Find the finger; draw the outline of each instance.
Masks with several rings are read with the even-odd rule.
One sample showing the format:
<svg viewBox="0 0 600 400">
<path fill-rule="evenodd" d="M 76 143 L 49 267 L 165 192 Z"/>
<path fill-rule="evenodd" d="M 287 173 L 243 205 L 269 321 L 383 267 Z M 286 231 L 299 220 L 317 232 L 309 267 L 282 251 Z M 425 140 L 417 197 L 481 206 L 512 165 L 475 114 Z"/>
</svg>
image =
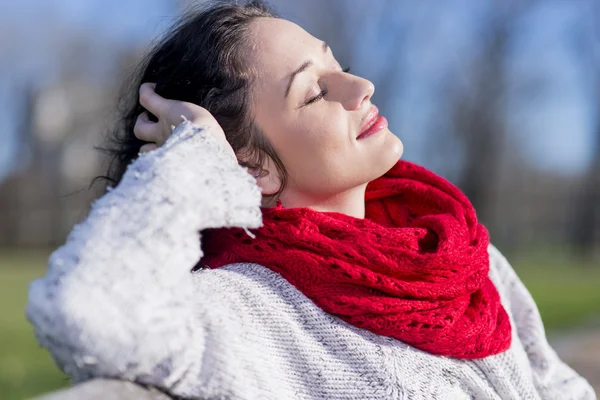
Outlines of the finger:
<svg viewBox="0 0 600 400">
<path fill-rule="evenodd" d="M 139 152 L 142 153 L 148 152 L 154 150 L 158 147 L 155 143 L 148 143 L 141 146 Z"/>
<path fill-rule="evenodd" d="M 160 125 L 149 120 L 148 112 L 144 112 L 139 115 L 134 126 L 134 135 L 139 139 L 143 141 L 150 142 L 155 142 L 159 139 L 160 131 Z"/>
<path fill-rule="evenodd" d="M 156 93 L 155 90 L 156 84 L 146 82 L 141 85 L 139 91 L 139 101 L 142 106 L 147 110 L 157 117 L 164 114 L 168 107 L 168 101 Z"/>
</svg>

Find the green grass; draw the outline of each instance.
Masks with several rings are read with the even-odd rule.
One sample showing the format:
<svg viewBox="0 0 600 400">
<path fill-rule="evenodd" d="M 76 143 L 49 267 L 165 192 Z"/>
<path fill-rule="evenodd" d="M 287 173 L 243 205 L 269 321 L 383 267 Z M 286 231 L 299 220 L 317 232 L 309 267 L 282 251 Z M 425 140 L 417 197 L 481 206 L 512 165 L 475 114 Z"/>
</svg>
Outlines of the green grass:
<svg viewBox="0 0 600 400">
<path fill-rule="evenodd" d="M 516 257 L 511 262 L 519 276 L 532 295 L 537 304 L 547 331 L 559 332 L 572 329 L 574 325 L 585 323 L 596 325 L 600 323 L 600 261 L 579 261 L 568 257 L 565 253 L 555 254 L 549 252 L 545 254 L 531 254 L 526 256 Z"/>
<path fill-rule="evenodd" d="M 37 345 L 31 325 L 26 321 L 24 313 L 27 294 L 27 284 L 32 280 L 44 274 L 47 253 L 31 252 L 27 254 L 0 254 L 0 302 L 3 306 L 0 315 L 0 398 L 5 400 L 18 399 L 25 399 L 46 392 L 55 390 L 68 385 L 68 378 L 54 364 L 48 352 Z"/>
<path fill-rule="evenodd" d="M 33 330 L 26 320 L 24 314 L 27 292 L 27 284 L 32 280 L 44 274 L 48 252 L 32 252 L 28 251 L 10 252 L 0 252 L 0 302 L 3 306 L 0 316 L 0 396 L 2 400 L 22 399 L 58 389 L 69 384 L 66 376 L 59 371 L 46 350 L 38 347 L 33 334 Z M 554 256 L 549 253 L 508 258 L 538 304 L 545 324 L 548 331 L 558 331 L 572 328 L 589 318 L 600 317 L 600 266 L 576 262 L 565 257 Z"/>
</svg>

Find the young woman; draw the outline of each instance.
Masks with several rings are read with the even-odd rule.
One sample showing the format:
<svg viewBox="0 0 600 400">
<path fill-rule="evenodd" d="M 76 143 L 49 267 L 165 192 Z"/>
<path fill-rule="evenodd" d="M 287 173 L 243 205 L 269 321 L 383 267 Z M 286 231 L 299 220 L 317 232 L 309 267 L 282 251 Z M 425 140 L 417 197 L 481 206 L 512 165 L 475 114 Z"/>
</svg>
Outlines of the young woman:
<svg viewBox="0 0 600 400">
<path fill-rule="evenodd" d="M 59 366 L 77 383 L 95 377 L 112 377 L 155 386 L 175 396 L 207 399 L 595 399 L 589 383 L 560 360 L 547 342 L 536 304 L 507 261 L 491 244 L 467 199 L 453 185 L 417 165 L 399 161 L 404 148 L 371 101 L 374 85 L 340 67 L 328 46 L 293 23 L 279 18 L 259 1 L 246 5 L 218 4 L 189 15 L 160 42 L 142 64 L 129 107 L 118 131 L 111 176 L 115 186 L 96 202 L 86 220 L 74 228 L 64 245 L 52 254 L 47 275 L 31 283 L 27 313 L 40 343 L 49 349 Z"/>
</svg>

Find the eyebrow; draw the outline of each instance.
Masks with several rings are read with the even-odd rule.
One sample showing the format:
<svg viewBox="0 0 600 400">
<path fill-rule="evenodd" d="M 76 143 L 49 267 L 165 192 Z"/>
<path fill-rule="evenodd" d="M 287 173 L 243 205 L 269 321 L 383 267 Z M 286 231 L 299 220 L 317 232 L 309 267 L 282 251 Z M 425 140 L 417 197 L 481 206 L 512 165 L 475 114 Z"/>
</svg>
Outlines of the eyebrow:
<svg viewBox="0 0 600 400">
<path fill-rule="evenodd" d="M 304 71 L 313 64 L 313 62 L 309 60 L 310 61 L 305 61 L 300 67 L 291 73 L 284 97 L 287 98 L 293 82 L 296 76 L 300 73 Z M 325 54 L 329 48 L 329 46 L 327 42 L 323 42 L 322 45 L 322 49 Z"/>
</svg>

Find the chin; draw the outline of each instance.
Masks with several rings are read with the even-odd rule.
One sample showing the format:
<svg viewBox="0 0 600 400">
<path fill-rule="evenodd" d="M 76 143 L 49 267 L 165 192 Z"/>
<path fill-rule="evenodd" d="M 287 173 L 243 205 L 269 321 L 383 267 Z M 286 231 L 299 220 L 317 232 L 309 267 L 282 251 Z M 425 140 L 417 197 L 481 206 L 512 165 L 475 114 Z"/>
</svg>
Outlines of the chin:
<svg viewBox="0 0 600 400">
<path fill-rule="evenodd" d="M 388 131 L 384 146 L 384 149 L 380 155 L 380 159 L 386 164 L 384 173 L 393 167 L 403 155 L 403 144 L 399 137 L 395 135 L 390 131 Z"/>
<path fill-rule="evenodd" d="M 368 172 L 368 181 L 373 180 L 383 175 L 387 172 L 399 161 L 403 154 L 403 144 L 401 140 L 390 131 L 388 130 L 384 133 L 385 137 L 380 137 L 378 143 L 370 149 L 369 160 L 365 162 L 372 167 Z"/>
<path fill-rule="evenodd" d="M 403 144 L 401 140 L 390 131 L 385 132 L 385 137 L 379 137 L 379 143 L 369 149 L 369 154 L 367 159 L 365 159 L 362 165 L 368 165 L 372 168 L 367 169 L 361 168 L 357 175 L 362 177 L 361 182 L 368 182 L 380 177 L 390 170 L 400 159 L 403 154 Z"/>
</svg>

